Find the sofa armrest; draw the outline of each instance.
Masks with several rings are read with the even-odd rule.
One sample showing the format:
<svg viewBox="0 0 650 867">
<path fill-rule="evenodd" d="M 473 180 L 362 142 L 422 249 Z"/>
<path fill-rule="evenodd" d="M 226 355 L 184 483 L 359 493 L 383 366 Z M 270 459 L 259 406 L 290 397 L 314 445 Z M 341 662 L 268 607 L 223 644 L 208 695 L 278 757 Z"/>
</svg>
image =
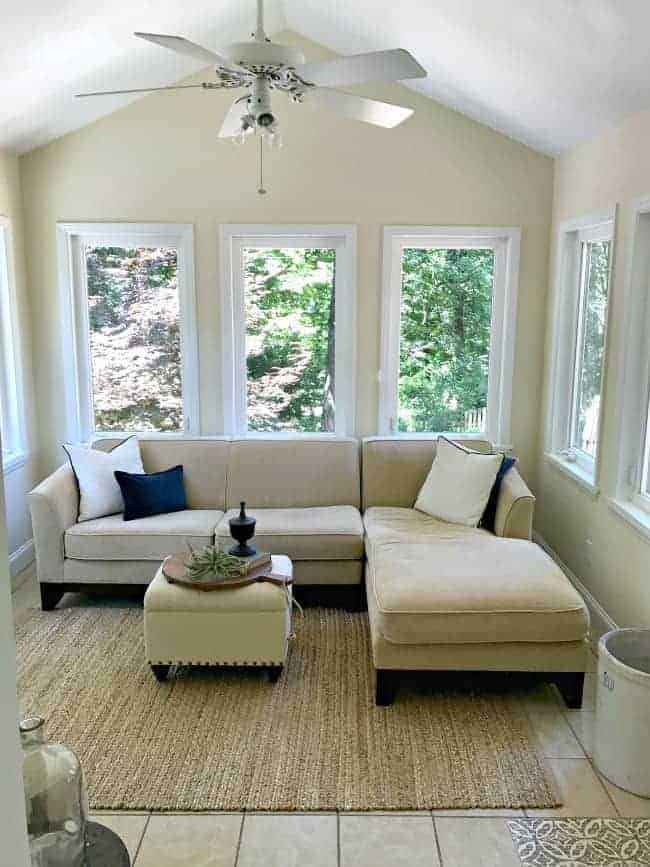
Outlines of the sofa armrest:
<svg viewBox="0 0 650 867">
<path fill-rule="evenodd" d="M 63 582 L 64 547 L 64 532 L 76 523 L 78 512 L 78 489 L 72 469 L 69 465 L 63 465 L 35 488 L 29 495 L 38 577 L 40 582 Z"/>
<path fill-rule="evenodd" d="M 494 533 L 498 536 L 531 540 L 532 535 L 532 526 L 535 500 L 534 496 L 515 467 L 507 472 L 502 481 L 496 508 Z"/>
</svg>

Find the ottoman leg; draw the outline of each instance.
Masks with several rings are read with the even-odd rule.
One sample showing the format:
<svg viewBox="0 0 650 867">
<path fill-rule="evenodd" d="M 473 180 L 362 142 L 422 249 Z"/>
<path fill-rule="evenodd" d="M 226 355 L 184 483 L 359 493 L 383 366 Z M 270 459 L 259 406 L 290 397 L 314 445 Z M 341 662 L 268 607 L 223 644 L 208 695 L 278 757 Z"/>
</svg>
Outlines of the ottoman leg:
<svg viewBox="0 0 650 867">
<path fill-rule="evenodd" d="M 376 669 L 376 697 L 375 702 L 377 706 L 390 706 L 393 702 L 397 691 L 396 674 L 394 671 L 385 669 Z"/>
<path fill-rule="evenodd" d="M 267 668 L 268 678 L 271 683 L 276 683 L 279 679 L 282 673 L 283 669 L 283 665 L 279 665 L 275 666 L 268 666 Z"/>
<path fill-rule="evenodd" d="M 156 665 L 152 664 L 151 669 L 157 681 L 163 682 L 167 679 L 171 666 L 169 665 Z"/>
</svg>

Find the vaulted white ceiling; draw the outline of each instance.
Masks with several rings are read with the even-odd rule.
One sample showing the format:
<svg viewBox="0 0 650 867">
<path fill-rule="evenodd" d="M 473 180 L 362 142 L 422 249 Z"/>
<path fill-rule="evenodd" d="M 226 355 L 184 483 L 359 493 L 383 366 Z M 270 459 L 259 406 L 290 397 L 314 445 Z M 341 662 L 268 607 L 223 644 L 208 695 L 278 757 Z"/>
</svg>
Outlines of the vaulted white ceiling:
<svg viewBox="0 0 650 867">
<path fill-rule="evenodd" d="M 555 155 L 632 113 L 650 107 L 650 2 L 643 0 L 358 0 L 267 0 L 267 32 L 290 29 L 343 54 L 394 47 L 408 48 L 429 72 L 428 78 L 408 83 L 410 87 L 543 152 Z M 77 91 L 161 85 L 175 81 L 202 66 L 132 37 L 134 29 L 180 34 L 214 49 L 249 36 L 254 20 L 254 0 L 2 0 L 0 7 L 0 146 L 23 152 L 105 115 L 131 100 L 125 97 L 74 100 Z"/>
</svg>

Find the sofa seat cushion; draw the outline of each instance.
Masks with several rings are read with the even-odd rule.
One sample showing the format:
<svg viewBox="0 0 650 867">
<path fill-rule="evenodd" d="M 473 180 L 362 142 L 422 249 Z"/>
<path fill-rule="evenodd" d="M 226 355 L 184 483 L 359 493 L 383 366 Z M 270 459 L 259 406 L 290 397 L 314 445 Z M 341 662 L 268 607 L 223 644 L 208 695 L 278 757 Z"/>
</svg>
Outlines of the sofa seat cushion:
<svg viewBox="0 0 650 867">
<path fill-rule="evenodd" d="M 487 530 L 449 523 L 412 508 L 392 507 L 371 507 L 364 512 L 363 520 L 367 542 L 390 541 L 407 541 L 419 542 L 425 540 L 469 540 L 487 535 Z"/>
<path fill-rule="evenodd" d="M 388 641 L 399 644 L 538 642 L 568 642 L 584 640 L 589 630 L 588 614 L 582 599 L 559 568 L 538 545 L 524 540 L 495 538 L 486 532 L 466 536 L 427 538 L 417 541 L 370 541 L 368 545 L 368 592 L 373 594 L 378 617 L 377 626 Z"/>
<path fill-rule="evenodd" d="M 254 544 L 260 549 L 276 554 L 286 554 L 293 560 L 357 560 L 363 558 L 363 526 L 359 510 L 351 505 L 307 508 L 254 508 L 248 513 L 257 519 Z M 238 510 L 229 510 L 217 526 L 217 536 L 222 547 L 226 547 L 231 539 L 228 520 L 238 514 Z"/>
<path fill-rule="evenodd" d="M 223 512 L 218 510 L 191 509 L 124 522 L 122 514 L 109 516 L 77 524 L 65 532 L 65 553 L 67 558 L 87 560 L 145 560 L 160 561 L 168 555 L 187 550 L 187 544 L 198 547 L 213 543 L 215 528 L 223 516 Z"/>
</svg>

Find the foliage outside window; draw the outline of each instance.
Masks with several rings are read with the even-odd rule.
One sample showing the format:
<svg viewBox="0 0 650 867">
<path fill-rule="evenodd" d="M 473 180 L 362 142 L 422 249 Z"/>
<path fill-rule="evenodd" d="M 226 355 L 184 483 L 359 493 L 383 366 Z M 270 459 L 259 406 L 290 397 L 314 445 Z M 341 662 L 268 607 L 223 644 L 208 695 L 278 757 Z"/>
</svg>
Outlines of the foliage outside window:
<svg viewBox="0 0 650 867">
<path fill-rule="evenodd" d="M 85 247 L 85 254 L 94 429 L 101 432 L 118 431 L 141 431 L 177 432 L 183 430 L 183 412 L 181 374 L 181 347 L 179 321 L 178 256 L 176 248 L 168 247 L 90 245 Z"/>
<path fill-rule="evenodd" d="M 573 384 L 573 398 L 570 446 L 595 459 L 597 449 L 608 296 L 610 241 L 586 241 L 581 243 L 579 301 L 576 348 L 576 359 Z"/>
<path fill-rule="evenodd" d="M 602 411 L 603 377 L 606 347 L 611 257 L 615 212 L 608 211 L 564 221 L 559 227 L 557 253 L 557 282 L 555 292 L 554 339 L 552 355 L 552 395 L 547 436 L 547 458 L 557 467 L 591 493 L 597 492 L 600 419 Z"/>
<path fill-rule="evenodd" d="M 198 348 L 194 289 L 193 228 L 191 224 L 153 223 L 58 223 L 57 238 L 61 295 L 61 326 L 65 350 L 63 354 L 64 400 L 68 440 L 88 442 L 98 435 L 128 433 L 157 434 L 198 433 Z"/>
<path fill-rule="evenodd" d="M 335 371 L 336 345 L 335 275 L 336 271 L 336 250 L 331 248 L 307 247 L 244 247 L 242 251 L 245 299 L 247 420 L 248 430 L 260 432 L 334 432 L 336 428 Z"/>
<path fill-rule="evenodd" d="M 451 432 L 462 438 L 485 438 L 504 448 L 511 446 L 511 413 L 517 309 L 520 231 L 517 227 L 405 226 L 384 226 L 381 353 L 378 424 L 379 433 L 419 437 Z"/>
<path fill-rule="evenodd" d="M 355 420 L 355 322 L 356 312 L 355 269 L 356 227 L 338 224 L 315 225 L 228 224 L 221 227 L 222 294 L 221 292 L 223 432 L 240 436 L 321 436 L 354 434 Z"/>
<path fill-rule="evenodd" d="M 492 301 L 494 274 L 494 254 L 493 249 L 405 247 L 402 252 L 398 430 L 404 432 L 446 432 L 486 433 Z"/>
</svg>

